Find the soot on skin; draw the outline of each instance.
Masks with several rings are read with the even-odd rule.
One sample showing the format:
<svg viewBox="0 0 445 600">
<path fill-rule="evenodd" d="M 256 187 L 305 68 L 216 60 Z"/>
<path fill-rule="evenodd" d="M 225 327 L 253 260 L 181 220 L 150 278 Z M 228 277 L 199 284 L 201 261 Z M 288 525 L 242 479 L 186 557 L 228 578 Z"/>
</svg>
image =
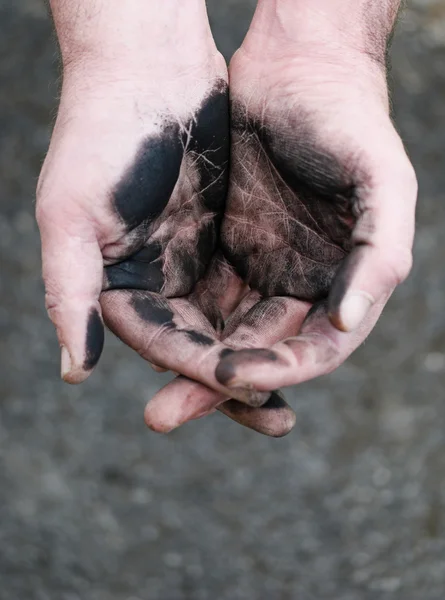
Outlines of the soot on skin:
<svg viewBox="0 0 445 600">
<path fill-rule="evenodd" d="M 235 351 L 227 348 L 221 351 L 219 357 L 221 360 L 233 354 L 234 354 Z"/>
<path fill-rule="evenodd" d="M 202 347 L 209 347 L 214 345 L 215 340 L 204 333 L 191 329 L 179 329 L 174 321 L 174 313 L 169 306 L 168 301 L 159 295 L 135 290 L 130 292 L 130 304 L 140 318 L 145 322 L 182 333 L 193 343 Z"/>
<path fill-rule="evenodd" d="M 286 409 L 287 407 L 286 401 L 284 399 L 281 394 L 277 392 L 273 392 L 270 397 L 268 401 L 263 405 L 262 409 L 269 410 L 277 410 Z"/>
<path fill-rule="evenodd" d="M 104 327 L 100 316 L 97 309 L 92 309 L 90 312 L 87 325 L 86 345 L 85 352 L 85 360 L 83 365 L 84 371 L 90 371 L 96 366 L 102 353 L 104 344 Z"/>
<path fill-rule="evenodd" d="M 348 162 L 344 165 L 342 161 L 325 150 L 310 126 L 310 119 L 303 113 L 292 123 L 279 119 L 273 122 L 266 117 L 246 116 L 246 110 L 235 102 L 232 106 L 232 130 L 234 154 L 232 161 L 232 178 L 226 219 L 223 224 L 222 242 L 225 255 L 236 268 L 239 275 L 264 296 L 293 296 L 302 300 L 313 302 L 327 296 L 337 269 L 351 249 L 351 234 L 354 223 L 352 208 L 355 198 L 355 189 Z"/>
<path fill-rule="evenodd" d="M 152 220 L 162 213 L 170 198 L 177 181 L 183 156 L 183 143 L 178 124 L 171 123 L 164 128 L 162 134 L 151 137 L 144 142 L 138 152 L 134 162 L 114 191 L 114 203 L 117 212 L 130 231 L 146 219 Z"/>
<path fill-rule="evenodd" d="M 222 215 L 227 193 L 229 177 L 228 165 L 230 144 L 230 121 L 229 96 L 226 82 L 220 81 L 217 85 L 199 111 L 192 130 L 192 142 L 190 148 L 197 156 L 206 157 L 200 163 L 199 167 L 203 202 L 209 210 Z M 223 164 L 226 168 L 220 169 Z"/>
<path fill-rule="evenodd" d="M 310 309 L 307 314 L 305 318 L 305 325 L 314 318 L 318 317 L 320 315 L 324 316 L 327 312 L 328 308 L 328 303 L 327 298 L 321 301 L 314 304 Z"/>
<path fill-rule="evenodd" d="M 180 124 L 173 122 L 166 124 L 161 134 L 146 140 L 139 150 L 134 162 L 115 189 L 114 204 L 117 213 L 126 226 L 131 240 L 130 248 L 137 248 L 136 252 L 106 269 L 105 289 L 141 289 L 164 293 L 169 297 L 184 296 L 191 292 L 195 284 L 203 275 L 214 252 L 219 236 L 219 231 L 227 194 L 229 146 L 229 108 L 227 83 L 219 80 L 188 123 Z"/>
<path fill-rule="evenodd" d="M 175 329 L 176 325 L 173 321 L 174 314 L 164 299 L 160 296 L 154 294 L 135 291 L 131 293 L 131 304 L 134 309 L 140 318 L 145 321 L 153 324 L 169 328 Z"/>
<path fill-rule="evenodd" d="M 265 404 L 264 404 L 258 409 L 262 411 L 279 410 L 287 410 L 288 406 L 287 406 L 286 402 L 279 392 L 272 392 L 270 397 Z M 242 415 L 250 412 L 252 408 L 237 400 L 232 399 L 228 400 L 224 403 L 224 407 L 233 415 Z"/>
<path fill-rule="evenodd" d="M 146 246 L 134 255 L 130 259 L 106 268 L 107 289 L 135 289 L 148 290 L 159 293 L 162 289 L 164 282 L 164 274 L 162 270 L 162 248 L 160 244 L 153 243 Z"/>
<path fill-rule="evenodd" d="M 214 346 L 215 340 L 208 336 L 197 331 L 191 330 L 184 330 L 184 332 L 190 340 L 197 344 L 201 346 L 209 346 L 207 347 Z"/>
<path fill-rule="evenodd" d="M 350 287 L 353 278 L 359 266 L 363 251 L 366 251 L 366 248 L 361 246 L 355 248 L 353 252 L 346 258 L 340 266 L 336 274 L 335 280 L 330 292 L 329 299 L 329 306 L 326 310 L 335 315 L 339 309 L 345 295 Z"/>
<path fill-rule="evenodd" d="M 270 366 L 270 362 L 275 362 L 285 364 L 283 360 L 278 357 L 274 352 L 266 349 L 250 349 L 248 350 L 240 350 L 236 352 L 236 356 L 228 360 L 221 359 L 215 370 L 215 375 L 219 382 L 225 385 L 230 385 L 236 377 L 237 373 L 237 368 L 240 363 L 244 366 L 250 363 L 256 365 L 263 363 Z"/>
</svg>

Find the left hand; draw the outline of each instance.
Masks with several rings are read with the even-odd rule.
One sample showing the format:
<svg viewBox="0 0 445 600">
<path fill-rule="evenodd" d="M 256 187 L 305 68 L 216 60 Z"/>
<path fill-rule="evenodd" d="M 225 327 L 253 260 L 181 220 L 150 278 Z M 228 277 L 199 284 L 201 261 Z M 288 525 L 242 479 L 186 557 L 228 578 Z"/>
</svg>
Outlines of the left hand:
<svg viewBox="0 0 445 600">
<path fill-rule="evenodd" d="M 389 116 L 389 104 L 384 66 L 371 57 L 345 46 L 341 51 L 324 43 L 322 49 L 302 48 L 292 43 L 277 45 L 275 51 L 267 46 L 267 38 L 262 39 L 256 30 L 231 63 L 232 143 L 231 185 L 222 233 L 222 245 L 226 257 L 260 301 L 249 312 L 250 339 L 264 336 L 264 332 L 280 331 L 280 339 L 260 350 L 257 343 L 223 357 L 216 369 L 217 380 L 229 389 L 252 389 L 263 392 L 298 383 L 329 373 L 343 363 L 371 332 L 395 287 L 405 279 L 411 268 L 417 189 L 415 174 Z M 193 389 L 195 397 L 206 397 L 206 406 L 219 403 L 222 398 L 196 383 L 180 381 L 169 385 L 156 396 L 151 407 L 157 406 L 157 418 L 164 414 L 162 406 L 170 406 Z"/>
</svg>

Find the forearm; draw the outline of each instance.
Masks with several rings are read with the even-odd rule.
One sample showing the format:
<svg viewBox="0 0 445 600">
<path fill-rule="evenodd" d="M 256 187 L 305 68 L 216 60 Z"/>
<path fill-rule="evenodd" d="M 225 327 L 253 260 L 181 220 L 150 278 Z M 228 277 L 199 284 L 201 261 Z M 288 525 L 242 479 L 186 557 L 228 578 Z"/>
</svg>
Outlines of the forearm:
<svg viewBox="0 0 445 600">
<path fill-rule="evenodd" d="M 403 0 L 259 0 L 252 30 L 263 31 L 267 28 L 269 36 L 275 36 L 283 42 L 283 35 L 296 42 L 305 46 L 321 44 L 327 46 L 348 47 L 367 54 L 381 62 L 385 59 L 388 42 L 391 36 Z"/>
<path fill-rule="evenodd" d="M 159 50 L 158 60 L 162 60 L 162 47 L 178 53 L 185 51 L 191 55 L 194 41 L 190 39 L 190 23 L 197 24 L 205 29 L 207 21 L 205 15 L 206 9 L 204 0 L 49 0 L 59 41 L 62 58 L 64 65 L 81 60 L 85 58 L 113 63 L 116 68 L 129 60 L 148 61 L 153 55 L 151 40 L 156 40 L 156 45 Z M 193 38 L 200 40 L 202 46 L 202 38 L 211 40 L 206 31 L 196 31 L 196 24 Z"/>
</svg>

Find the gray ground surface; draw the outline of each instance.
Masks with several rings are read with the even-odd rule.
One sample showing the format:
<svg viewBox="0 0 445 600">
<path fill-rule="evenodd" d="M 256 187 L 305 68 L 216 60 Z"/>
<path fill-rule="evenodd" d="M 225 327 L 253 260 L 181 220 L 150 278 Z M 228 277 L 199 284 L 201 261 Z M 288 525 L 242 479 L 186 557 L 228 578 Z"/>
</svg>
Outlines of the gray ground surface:
<svg viewBox="0 0 445 600">
<path fill-rule="evenodd" d="M 276 442 L 253 434 L 218 416 L 193 424 L 166 438 L 147 432 L 141 419 L 145 401 L 161 382 L 134 354 L 109 337 L 104 359 L 91 381 L 76 389 L 58 381 L 58 351 L 55 336 L 44 312 L 37 230 L 33 218 L 33 196 L 38 170 L 48 142 L 50 120 L 56 105 L 55 50 L 44 8 L 38 0 L 0 0 L 0 246 L 1 250 L 0 319 L 0 600 L 324 600 L 439 600 L 445 596 L 445 279 L 444 254 L 445 202 L 445 8 L 442 0 L 417 0 L 408 11 L 394 48 L 395 105 L 397 120 L 418 170 L 421 189 L 415 270 L 409 281 L 398 291 L 371 339 L 338 373 L 290 392 L 300 418 L 294 434 Z M 247 25 L 254 1 L 210 1 L 213 22 L 222 48 L 228 55 L 239 41 Z"/>
</svg>

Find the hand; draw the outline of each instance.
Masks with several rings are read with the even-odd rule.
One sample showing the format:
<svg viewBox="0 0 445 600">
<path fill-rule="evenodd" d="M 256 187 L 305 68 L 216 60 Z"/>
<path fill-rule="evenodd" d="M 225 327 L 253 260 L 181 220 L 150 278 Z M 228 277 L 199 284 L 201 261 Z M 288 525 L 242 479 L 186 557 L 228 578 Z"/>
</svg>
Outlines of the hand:
<svg viewBox="0 0 445 600">
<path fill-rule="evenodd" d="M 265 391 L 305 381 L 336 369 L 362 342 L 374 326 L 395 287 L 404 280 L 410 270 L 417 186 L 414 173 L 390 118 L 383 58 L 387 38 L 367 53 L 347 44 L 337 30 L 324 35 L 322 43 L 301 44 L 298 32 L 283 31 L 284 16 L 276 27 L 263 1 L 245 43 L 232 62 L 230 70 L 232 109 L 232 166 L 229 198 L 222 230 L 222 244 L 225 255 L 240 276 L 261 299 L 261 311 L 251 306 L 250 339 L 258 338 L 262 332 L 279 329 L 285 334 L 274 344 L 258 350 L 258 345 L 223 356 L 216 371 L 218 381 L 229 388 Z M 221 401 L 221 397 L 196 383 L 177 381 L 162 390 L 148 407 L 149 418 L 164 419 L 164 408 L 192 396 L 208 408 Z M 280 312 L 270 309 L 279 302 Z"/>
<path fill-rule="evenodd" d="M 166 298 L 159 294 L 132 290 L 103 293 L 102 302 L 108 326 L 159 370 L 175 370 L 184 373 L 157 394 L 147 407 L 145 417 L 147 425 L 156 431 L 166 433 L 188 421 L 208 415 L 217 408 L 234 420 L 263 434 L 280 437 L 289 432 L 295 424 L 295 414 L 278 392 L 257 393 L 254 389 L 229 390 L 217 382 L 214 372 L 221 357 L 231 353 L 234 349 L 272 344 L 286 333 L 280 327 L 255 330 L 251 327 L 263 318 L 265 322 L 281 311 L 280 300 L 262 305 L 258 293 L 249 291 L 230 265 L 217 253 L 205 275 L 197 284 L 192 293 L 180 298 Z M 152 317 L 155 307 L 159 318 L 155 327 Z M 301 312 L 302 307 L 295 304 L 295 309 Z M 225 402 L 230 397 L 240 399 Z"/>
<path fill-rule="evenodd" d="M 229 142 L 229 120 L 226 64 L 214 46 L 202 1 L 166 14 L 159 10 L 151 18 L 152 37 L 138 46 L 139 20 L 151 6 L 145 4 L 116 56 L 114 43 L 108 44 L 88 20 L 79 31 L 76 19 L 83 13 L 81 0 L 67 6 L 53 0 L 52 5 L 64 60 L 64 81 L 58 117 L 38 188 L 37 214 L 42 237 L 43 259 L 48 311 L 56 326 L 62 349 L 62 378 L 71 383 L 79 383 L 87 377 L 99 359 L 103 344 L 102 310 L 98 299 L 102 290 L 103 317 L 113 331 L 152 363 L 186 373 L 227 393 L 213 375 L 223 347 L 218 346 L 220 308 L 214 300 L 214 289 L 223 287 L 227 299 L 221 306 L 227 315 L 246 292 L 242 282 L 234 281 L 232 299 L 227 297 L 229 283 L 218 259 L 207 273 L 216 244 L 227 193 Z M 102 5 L 100 23 L 112 27 L 127 25 L 132 13 L 113 1 Z M 272 398 L 261 420 L 270 430 L 275 412 L 289 414 L 290 410 Z M 244 408 L 245 424 L 257 427 L 262 410 Z M 271 394 L 242 394 L 237 396 L 253 404 L 262 404 Z M 206 357 L 207 371 L 201 365 L 201 356 Z"/>
<path fill-rule="evenodd" d="M 304 49 L 291 37 L 276 46 L 273 33 L 268 29 L 270 47 L 261 36 L 262 19 L 260 14 L 251 35 L 231 66 L 233 153 L 230 196 L 222 236 L 225 253 L 243 279 L 264 298 L 285 297 L 286 306 L 302 301 L 312 305 L 297 335 L 274 345 L 267 357 L 259 350 L 240 351 L 223 359 L 217 369 L 217 379 L 227 387 L 248 385 L 262 391 L 299 383 L 327 373 L 338 367 L 364 340 L 374 326 L 385 304 L 395 288 L 408 275 L 411 266 L 417 189 L 415 175 L 390 118 L 383 55 L 379 58 L 380 46 L 373 53 L 326 42 L 319 48 L 315 42 Z M 334 31 L 323 40 L 337 40 Z M 284 318 L 291 325 L 293 316 Z M 282 28 L 275 35 L 283 35 Z"/>
<path fill-rule="evenodd" d="M 53 0 L 52 4 L 62 50 L 64 75 L 60 107 L 49 150 L 40 178 L 37 197 L 37 215 L 42 237 L 43 265 L 48 313 L 56 326 L 62 350 L 62 375 L 69 383 L 79 383 L 87 377 L 98 361 L 103 345 L 103 328 L 99 298 L 102 288 L 140 288 L 170 297 L 187 295 L 205 271 L 213 254 L 226 197 L 228 148 L 227 69 L 213 42 L 202 2 L 189 3 L 186 10 L 180 7 L 154 7 L 142 2 L 136 20 L 129 6 L 122 14 L 122 2 L 97 2 L 97 14 L 90 15 L 83 0 L 67 4 Z M 116 27 L 120 28 L 119 53 L 112 35 Z M 123 30 L 131 24 L 128 39 Z"/>
</svg>

